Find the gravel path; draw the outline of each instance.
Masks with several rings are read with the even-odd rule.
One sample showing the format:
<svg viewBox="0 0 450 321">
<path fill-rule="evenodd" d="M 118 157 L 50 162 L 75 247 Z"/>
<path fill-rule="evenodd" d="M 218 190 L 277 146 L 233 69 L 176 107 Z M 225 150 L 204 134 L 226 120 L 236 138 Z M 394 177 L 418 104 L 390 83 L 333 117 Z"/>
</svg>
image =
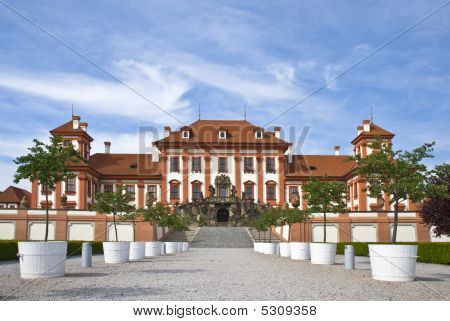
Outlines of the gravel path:
<svg viewBox="0 0 450 321">
<path fill-rule="evenodd" d="M 371 278 L 368 258 L 357 257 L 357 271 L 343 270 L 343 256 L 338 256 L 336 266 L 322 266 L 312 265 L 308 262 L 294 261 L 286 258 L 254 253 L 252 249 L 194 248 L 189 252 L 149 259 L 144 261 L 117 265 L 105 265 L 102 256 L 95 256 L 93 260 L 94 267 L 90 269 L 81 269 L 81 258 L 77 257 L 67 260 L 66 277 L 43 280 L 22 280 L 19 276 L 19 266 L 17 262 L 0 262 L 0 300 L 450 300 L 450 266 L 417 263 L 417 281 L 406 283 L 392 283 L 376 281 Z"/>
</svg>

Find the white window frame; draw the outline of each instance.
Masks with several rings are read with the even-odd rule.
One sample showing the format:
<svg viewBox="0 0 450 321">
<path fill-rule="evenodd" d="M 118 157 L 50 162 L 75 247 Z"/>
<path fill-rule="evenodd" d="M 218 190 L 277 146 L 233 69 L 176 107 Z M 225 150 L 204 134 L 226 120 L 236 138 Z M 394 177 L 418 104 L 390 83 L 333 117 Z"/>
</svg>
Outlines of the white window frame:
<svg viewBox="0 0 450 321">
<path fill-rule="evenodd" d="M 226 139 L 226 135 L 227 137 L 226 132 L 226 131 L 219 131 L 219 139 Z"/>
<path fill-rule="evenodd" d="M 190 138 L 190 132 L 186 130 L 187 131 L 183 131 L 182 133 L 182 137 L 183 139 L 187 139 Z"/>
<path fill-rule="evenodd" d="M 259 131 L 255 132 L 255 138 L 258 139 L 262 139 L 263 138 L 263 134 L 262 131 Z"/>
</svg>

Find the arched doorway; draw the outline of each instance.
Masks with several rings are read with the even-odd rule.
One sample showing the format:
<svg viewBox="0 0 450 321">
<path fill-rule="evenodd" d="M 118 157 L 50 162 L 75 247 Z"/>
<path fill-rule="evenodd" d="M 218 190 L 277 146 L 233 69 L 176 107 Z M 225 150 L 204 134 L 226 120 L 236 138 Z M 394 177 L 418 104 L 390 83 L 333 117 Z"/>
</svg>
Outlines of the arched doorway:
<svg viewBox="0 0 450 321">
<path fill-rule="evenodd" d="M 217 222 L 219 223 L 228 222 L 229 220 L 229 213 L 227 209 L 223 208 L 217 211 Z"/>
</svg>

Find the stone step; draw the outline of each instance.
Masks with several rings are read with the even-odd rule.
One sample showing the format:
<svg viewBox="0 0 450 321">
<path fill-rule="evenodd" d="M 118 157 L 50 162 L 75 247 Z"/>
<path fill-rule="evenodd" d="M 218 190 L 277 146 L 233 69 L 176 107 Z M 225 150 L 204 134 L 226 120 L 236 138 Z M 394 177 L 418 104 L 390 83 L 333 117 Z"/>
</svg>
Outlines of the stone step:
<svg viewBox="0 0 450 321">
<path fill-rule="evenodd" d="M 249 228 L 248 230 L 252 237 L 253 241 L 258 242 L 269 242 L 276 243 L 281 242 L 280 237 L 277 235 L 272 231 L 263 232 L 257 233 L 259 232 L 255 229 L 253 229 Z"/>
<path fill-rule="evenodd" d="M 253 243 L 251 238 L 246 228 L 244 227 L 200 227 L 190 247 L 203 248 L 249 248 L 253 247 Z"/>
<path fill-rule="evenodd" d="M 172 231 L 165 235 L 162 239 L 162 241 L 169 242 L 175 242 L 179 241 L 186 242 L 192 242 L 193 239 L 196 233 L 197 233 L 198 227 L 191 227 L 188 231 L 182 232 Z"/>
</svg>

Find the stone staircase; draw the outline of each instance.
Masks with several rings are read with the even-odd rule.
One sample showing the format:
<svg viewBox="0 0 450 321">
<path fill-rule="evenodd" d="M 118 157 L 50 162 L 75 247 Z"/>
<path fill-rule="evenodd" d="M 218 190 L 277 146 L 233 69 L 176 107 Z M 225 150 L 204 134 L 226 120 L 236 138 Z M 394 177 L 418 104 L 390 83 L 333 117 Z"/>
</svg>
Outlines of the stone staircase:
<svg viewBox="0 0 450 321">
<path fill-rule="evenodd" d="M 200 227 L 194 239 L 191 244 L 191 247 L 196 248 L 252 248 L 253 244 L 252 240 L 247 230 L 247 228 L 243 227 Z"/>
<path fill-rule="evenodd" d="M 193 239 L 199 228 L 196 226 L 190 226 L 188 231 L 183 232 L 171 231 L 162 238 L 162 241 L 167 242 L 192 242 Z"/>
<path fill-rule="evenodd" d="M 271 240 L 272 243 L 276 243 L 281 242 L 280 238 L 272 231 L 263 232 L 257 233 L 259 232 L 255 229 L 251 229 L 249 228 L 248 230 L 252 237 L 254 241 L 259 242 L 268 242 Z"/>
</svg>

